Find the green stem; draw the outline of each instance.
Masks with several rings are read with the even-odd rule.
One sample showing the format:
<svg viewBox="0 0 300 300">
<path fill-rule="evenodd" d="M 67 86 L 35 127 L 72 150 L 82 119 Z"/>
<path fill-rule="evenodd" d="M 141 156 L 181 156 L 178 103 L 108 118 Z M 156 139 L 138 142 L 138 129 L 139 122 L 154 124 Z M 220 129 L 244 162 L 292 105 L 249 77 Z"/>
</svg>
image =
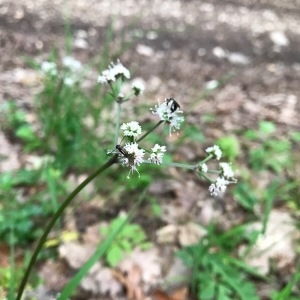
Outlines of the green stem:
<svg viewBox="0 0 300 300">
<path fill-rule="evenodd" d="M 203 177 L 204 178 L 211 183 L 212 183 L 215 181 L 211 179 L 202 172 L 198 172 L 199 176 Z"/>
<path fill-rule="evenodd" d="M 120 102 L 116 102 L 117 106 L 117 119 L 116 123 L 115 132 L 114 147 L 118 144 L 118 140 L 120 125 L 120 120 L 121 108 L 121 104 Z"/>
<path fill-rule="evenodd" d="M 153 128 L 148 131 L 138 139 L 135 141 L 138 142 L 142 140 L 147 136 L 153 131 L 161 124 L 165 121 L 162 120 L 158 122 Z"/>
<path fill-rule="evenodd" d="M 165 166 L 170 166 L 182 168 L 186 169 L 195 170 L 195 168 L 198 166 L 193 165 L 180 163 L 172 162 L 168 162 L 161 164 Z"/>
<path fill-rule="evenodd" d="M 20 285 L 18 290 L 18 294 L 16 300 L 21 300 L 22 295 L 23 293 L 30 274 L 33 267 L 37 259 L 38 255 L 42 248 L 46 240 L 48 235 L 55 224 L 66 208 L 79 192 L 88 184 L 101 173 L 112 165 L 117 162 L 117 153 L 109 160 L 99 168 L 86 179 L 78 186 L 74 189 L 72 193 L 65 199 L 59 208 L 53 216 L 46 227 L 44 232 L 38 243 L 38 244 L 32 256 L 28 266 L 23 277 Z"/>
</svg>

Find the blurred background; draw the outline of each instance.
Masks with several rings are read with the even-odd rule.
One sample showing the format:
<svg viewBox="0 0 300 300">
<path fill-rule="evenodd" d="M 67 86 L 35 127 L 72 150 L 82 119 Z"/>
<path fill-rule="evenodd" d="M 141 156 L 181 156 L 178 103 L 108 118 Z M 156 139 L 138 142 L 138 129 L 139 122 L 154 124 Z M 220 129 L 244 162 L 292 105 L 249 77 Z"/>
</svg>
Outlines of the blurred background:
<svg viewBox="0 0 300 300">
<path fill-rule="evenodd" d="M 139 1 L 88 1 L 0 0 L 0 247 L 0 294 L 5 299 L 12 288 L 11 282 L 18 284 L 30 256 L 47 222 L 67 195 L 107 158 L 107 150 L 112 149 L 114 136 L 115 112 L 114 104 L 105 87 L 97 83 L 97 77 L 110 63 L 118 60 L 131 71 L 132 78 L 145 84 L 145 93 L 140 97 L 134 97 L 124 107 L 121 122 L 139 121 L 147 129 L 155 120 L 149 109 L 166 98 L 174 97 L 184 111 L 185 123 L 179 134 L 168 135 L 168 130 L 159 130 L 149 137 L 149 141 L 167 146 L 166 160 L 187 163 L 197 163 L 205 157 L 205 148 L 218 143 L 226 161 L 230 161 L 237 172 L 238 183 L 230 188 L 223 197 L 212 198 L 207 189 L 209 184 L 194 173 L 176 168 L 141 166 L 140 173 L 127 180 L 127 170 L 116 165 L 91 183 L 70 206 L 51 234 L 27 289 L 28 299 L 54 299 L 102 241 L 124 214 L 128 213 L 140 197 L 144 198 L 128 227 L 115 251 L 107 254 L 81 282 L 73 299 L 152 299 L 156 300 L 209 299 L 299 299 L 299 204 L 300 78 L 300 34 L 299 27 L 300 1 L 193 0 Z M 134 283 L 128 277 L 138 264 L 139 281 Z M 129 82 L 124 84 L 124 91 L 131 90 Z M 173 276 L 180 274 L 184 279 L 176 281 Z M 119 274 L 111 273 L 117 265 Z M 19 272 L 14 269 L 12 260 L 18 267 Z M 249 280 L 251 287 L 242 285 Z M 194 257 L 201 252 L 202 259 Z M 140 233 L 138 240 L 131 238 Z"/>
</svg>

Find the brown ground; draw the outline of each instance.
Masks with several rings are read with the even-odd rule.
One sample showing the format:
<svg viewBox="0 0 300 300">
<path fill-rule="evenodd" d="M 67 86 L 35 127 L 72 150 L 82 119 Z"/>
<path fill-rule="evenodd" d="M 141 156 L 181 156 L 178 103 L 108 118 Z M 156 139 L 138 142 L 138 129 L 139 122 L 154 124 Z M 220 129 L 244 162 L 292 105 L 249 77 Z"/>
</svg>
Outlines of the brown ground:
<svg viewBox="0 0 300 300">
<path fill-rule="evenodd" d="M 31 107 L 33 97 L 37 88 L 31 85 L 30 73 L 23 57 L 29 57 L 39 61 L 47 59 L 52 47 L 59 49 L 61 55 L 64 55 L 65 44 L 64 27 L 66 15 L 70 17 L 70 24 L 75 43 L 72 52 L 81 62 L 87 62 L 103 48 L 109 27 L 113 26 L 112 45 L 111 51 L 115 53 L 125 42 L 129 47 L 121 55 L 121 62 L 146 81 L 146 101 L 153 103 L 160 99 L 171 96 L 179 100 L 187 116 L 187 121 L 201 128 L 212 142 L 224 134 L 234 133 L 246 128 L 257 128 L 258 120 L 269 120 L 278 125 L 279 134 L 283 135 L 290 130 L 300 130 L 300 92 L 299 88 L 300 76 L 300 33 L 299 28 L 300 0 L 283 1 L 277 0 L 253 1 L 239 0 L 177 1 L 173 0 L 135 1 L 131 0 L 117 1 L 66 1 L 60 0 L 52 1 L 40 0 L 32 1 L 0 0 L 0 102 L 16 98 L 21 107 Z M 223 80 L 225 85 L 203 100 L 202 94 L 208 82 L 213 80 Z M 203 114 L 214 113 L 218 119 L 208 127 L 204 127 Z M 197 154 L 183 148 L 179 156 L 193 160 Z M 177 198 L 188 198 L 187 210 L 193 202 L 192 195 L 182 195 L 178 191 Z M 186 189 L 195 192 L 195 187 L 192 179 L 186 179 L 192 185 Z M 179 175 L 174 171 L 175 179 Z M 199 193 L 206 193 L 201 188 Z"/>
</svg>

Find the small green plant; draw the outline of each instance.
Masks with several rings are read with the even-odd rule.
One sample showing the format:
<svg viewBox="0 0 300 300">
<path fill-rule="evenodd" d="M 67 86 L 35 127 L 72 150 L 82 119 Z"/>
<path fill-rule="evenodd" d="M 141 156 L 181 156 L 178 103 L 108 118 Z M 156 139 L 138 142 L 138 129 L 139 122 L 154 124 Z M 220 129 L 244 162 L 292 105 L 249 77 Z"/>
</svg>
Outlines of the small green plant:
<svg viewBox="0 0 300 300">
<path fill-rule="evenodd" d="M 14 101 L 9 101 L 0 107 L 0 118 L 2 124 L 1 126 L 4 131 L 15 140 L 20 140 L 24 145 L 24 150 L 29 152 L 39 148 L 41 146 L 41 142 L 39 138 L 34 131 L 31 125 L 27 122 L 25 113 L 22 109 L 18 107 Z"/>
<path fill-rule="evenodd" d="M 137 121 L 131 121 L 121 124 L 121 113 L 123 106 L 129 102 L 131 98 L 141 96 L 144 90 L 142 82 L 137 79 L 131 81 L 131 89 L 125 96 L 122 91 L 123 83 L 131 79 L 130 71 L 118 61 L 112 64 L 98 76 L 98 82 L 108 90 L 104 98 L 111 101 L 109 110 L 117 113 L 113 118 L 108 111 L 109 118 L 100 121 L 111 120 L 107 123 L 103 122 L 104 129 L 101 142 L 97 135 L 85 123 L 85 119 L 89 116 L 87 112 L 88 100 L 81 106 L 76 104 L 77 98 L 65 81 L 65 77 L 54 78 L 57 74 L 57 65 L 48 61 L 45 68 L 49 78 L 40 99 L 39 113 L 44 134 L 43 141 L 48 152 L 55 153 L 56 162 L 63 170 L 62 174 L 70 167 L 80 171 L 80 166 L 90 166 L 85 162 L 90 161 L 92 167 L 98 164 L 101 150 L 108 159 L 80 184 L 74 190 L 60 205 L 45 228 L 22 279 L 16 300 L 20 300 L 32 269 L 41 251 L 50 232 L 65 210 L 80 191 L 100 174 L 115 164 L 120 164 L 127 169 L 127 178 L 134 176 L 141 177 L 140 172 L 144 171 L 146 175 L 150 166 L 171 166 L 188 170 L 193 170 L 198 176 L 203 178 L 210 183 L 208 190 L 213 197 L 225 192 L 229 184 L 236 183 L 231 165 L 226 162 L 219 162 L 216 169 L 211 170 L 207 164 L 212 160 L 220 161 L 222 154 L 221 149 L 215 145 L 205 149 L 206 156 L 200 161 L 187 164 L 163 160 L 168 147 L 143 141 L 161 125 L 166 124 L 169 135 L 179 130 L 184 120 L 183 113 L 178 102 L 172 98 L 167 98 L 161 103 L 156 104 L 150 111 L 158 120 L 155 125 L 148 125 L 145 132 Z M 145 234 L 141 227 L 136 224 L 124 223 L 128 219 L 116 218 L 107 231 L 108 235 L 107 242 L 109 247 L 106 257 L 108 263 L 115 266 L 120 259 L 122 253 L 130 251 L 136 246 L 142 247 L 147 245 Z M 92 266 L 93 259 L 79 273 L 78 278 L 71 285 L 66 293 L 62 293 L 59 299 L 63 300 L 67 298 L 77 286 L 80 279 Z M 101 257 L 107 249 L 99 245 L 93 257 Z M 54 170 L 43 176 L 51 189 L 51 183 L 48 176 L 57 174 Z M 114 135 L 110 133 L 111 121 L 115 123 Z M 120 237 L 116 236 L 122 226 L 126 226 L 121 233 Z M 49 116 L 48 107 L 53 108 Z M 106 115 L 101 109 L 101 117 Z M 115 110 L 110 109 L 114 103 Z M 110 236 L 111 231 L 116 233 Z M 150 177 L 145 177 L 146 182 Z M 76 95 L 81 98 L 81 94 Z"/>
<path fill-rule="evenodd" d="M 147 242 L 147 237 L 143 229 L 139 224 L 128 223 L 124 225 L 124 226 L 116 238 L 113 242 L 108 250 L 105 255 L 105 259 L 109 266 L 114 267 L 123 259 L 126 254 L 130 253 L 133 249 L 137 247 L 141 249 L 146 249 L 150 247 L 151 243 Z M 111 221 L 110 226 L 102 226 L 99 231 L 105 236 L 107 236 L 109 232 L 115 231 L 126 220 L 126 216 L 120 216 Z"/>
<path fill-rule="evenodd" d="M 238 138 L 234 136 L 225 136 L 220 138 L 219 138 L 216 143 L 219 145 L 223 152 L 225 157 L 231 162 L 234 162 L 239 155 L 240 153 L 240 144 Z"/>
<path fill-rule="evenodd" d="M 182 259 L 185 264 L 193 270 L 192 285 L 192 290 L 198 300 L 230 300 L 234 299 L 249 300 L 257 300 L 259 299 L 254 286 L 248 279 L 249 276 L 260 276 L 252 269 L 242 262 L 242 258 L 236 257 L 235 253 L 238 245 L 247 240 L 252 243 L 254 242 L 249 240 L 250 236 L 246 232 L 246 226 L 238 226 L 222 234 L 217 233 L 213 227 L 208 228 L 207 235 L 196 245 L 187 247 L 178 252 L 178 256 Z M 253 239 L 253 234 L 250 239 Z"/>
<path fill-rule="evenodd" d="M 49 164 L 42 167 L 43 168 L 30 170 L 22 169 L 14 173 L 6 172 L 0 175 L 0 196 L 2 200 L 0 206 L 0 239 L 6 243 L 10 240 L 12 244 L 24 245 L 38 238 L 42 231 L 42 227 L 36 225 L 43 223 L 44 218 L 55 211 L 58 206 L 58 197 L 65 191 L 60 176 L 58 179 L 57 174 L 53 174 L 53 170 Z M 38 188 L 40 186 L 46 186 L 38 192 L 22 201 L 20 194 L 21 190 L 26 190 L 26 187 L 34 187 Z M 10 239 L 10 228 L 14 228 L 14 235 Z"/>
<path fill-rule="evenodd" d="M 253 130 L 249 130 L 245 132 L 244 137 L 252 142 L 256 143 L 256 147 L 250 150 L 249 157 L 249 163 L 251 168 L 255 171 L 260 171 L 268 169 L 272 170 L 278 174 L 283 172 L 284 169 L 288 168 L 292 165 L 291 152 L 291 142 L 286 139 L 281 139 L 275 138 L 271 135 L 276 131 L 275 125 L 271 122 L 263 121 L 259 123 L 259 128 L 257 131 Z"/>
</svg>

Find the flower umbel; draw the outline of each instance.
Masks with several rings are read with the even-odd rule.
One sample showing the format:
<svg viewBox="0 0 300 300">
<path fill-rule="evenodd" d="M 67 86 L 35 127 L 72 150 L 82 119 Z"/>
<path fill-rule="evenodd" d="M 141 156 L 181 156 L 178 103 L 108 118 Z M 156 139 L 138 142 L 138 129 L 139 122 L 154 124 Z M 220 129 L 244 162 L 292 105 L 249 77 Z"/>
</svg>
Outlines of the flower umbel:
<svg viewBox="0 0 300 300">
<path fill-rule="evenodd" d="M 214 196 L 219 196 L 219 195 L 224 193 L 227 187 L 227 186 L 230 182 L 225 179 L 221 177 L 219 177 L 215 182 L 210 185 L 208 189 L 211 195 Z"/>
<path fill-rule="evenodd" d="M 220 160 L 220 159 L 222 156 L 222 152 L 220 148 L 218 147 L 220 146 L 215 145 L 211 147 L 209 147 L 205 150 L 207 153 L 212 155 L 215 159 Z"/>
<path fill-rule="evenodd" d="M 183 121 L 184 121 L 184 117 L 180 115 L 180 114 L 184 113 L 180 110 L 180 108 L 179 104 L 172 98 L 168 98 L 170 99 L 165 99 L 165 101 L 161 104 L 155 105 L 155 107 L 151 110 L 153 114 L 157 114 L 161 120 L 166 122 L 169 123 L 170 128 L 169 132 L 171 136 L 172 131 L 180 130 L 180 126 Z"/>
<path fill-rule="evenodd" d="M 132 89 L 134 93 L 135 97 L 136 96 L 142 95 L 145 89 L 145 87 L 142 80 L 138 78 L 136 78 L 132 83 Z"/>
<path fill-rule="evenodd" d="M 130 74 L 129 70 L 122 65 L 118 59 L 117 64 L 111 63 L 109 67 L 101 73 L 102 74 L 98 76 L 98 82 L 103 84 L 108 83 L 114 82 L 116 79 L 121 78 L 123 79 L 121 80 L 130 79 Z"/>
<path fill-rule="evenodd" d="M 139 149 L 137 143 L 128 143 L 123 147 L 122 148 L 122 152 L 119 151 L 120 162 L 121 162 L 123 166 L 127 166 L 131 168 L 128 174 L 127 178 L 130 178 L 130 173 L 132 173 L 135 171 L 139 173 L 137 169 L 137 167 L 141 165 L 142 164 L 144 160 L 145 150 L 143 149 Z"/>
<path fill-rule="evenodd" d="M 208 167 L 206 163 L 202 163 L 198 165 L 198 169 L 200 172 L 207 173 L 208 169 Z"/>
<path fill-rule="evenodd" d="M 150 155 L 149 161 L 155 164 L 159 164 L 158 165 L 162 164 L 163 160 L 164 152 L 166 152 L 166 146 L 160 146 L 159 144 L 155 144 L 155 145 L 152 149 L 151 147 L 152 153 Z"/>
<path fill-rule="evenodd" d="M 221 176 L 222 176 L 227 179 L 233 179 L 234 175 L 234 173 L 230 164 L 229 163 L 221 162 L 223 163 L 219 163 L 219 164 L 221 171 Z"/>
<path fill-rule="evenodd" d="M 122 124 L 120 128 L 120 129 L 124 131 L 124 136 L 132 137 L 136 139 L 141 133 L 142 131 L 141 127 L 138 122 L 134 121 L 131 122 Z"/>
<path fill-rule="evenodd" d="M 45 61 L 43 62 L 42 62 L 40 67 L 42 72 L 50 75 L 53 76 L 57 75 L 57 73 L 58 73 L 56 64 L 53 62 Z"/>
</svg>

